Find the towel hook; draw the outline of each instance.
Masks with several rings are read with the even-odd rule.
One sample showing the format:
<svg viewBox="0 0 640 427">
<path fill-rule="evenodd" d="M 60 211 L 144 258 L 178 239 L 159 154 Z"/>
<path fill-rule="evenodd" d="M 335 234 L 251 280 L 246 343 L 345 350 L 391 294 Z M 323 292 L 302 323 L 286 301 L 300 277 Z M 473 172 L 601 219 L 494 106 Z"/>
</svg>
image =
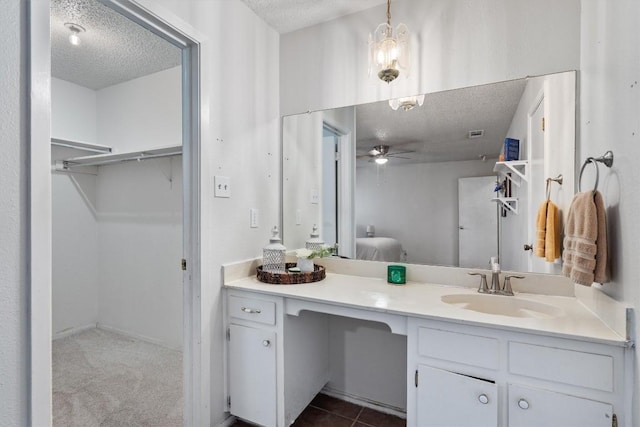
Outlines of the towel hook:
<svg viewBox="0 0 640 427">
<path fill-rule="evenodd" d="M 560 185 L 562 185 L 563 181 L 563 176 L 564 175 L 560 174 L 555 178 L 547 178 L 546 181 L 546 197 L 548 201 L 550 198 L 550 183 L 552 182 L 556 182 Z"/>
<path fill-rule="evenodd" d="M 614 158 L 613 152 L 609 150 L 603 156 L 596 158 L 592 157 L 588 157 L 583 164 L 580 172 L 579 181 L 579 191 L 581 191 L 581 182 L 583 173 L 585 168 L 587 164 L 591 163 L 595 165 L 596 169 L 596 178 L 593 190 L 594 194 L 598 188 L 599 178 L 599 173 L 598 162 L 603 164 L 609 168 L 612 166 Z"/>
</svg>

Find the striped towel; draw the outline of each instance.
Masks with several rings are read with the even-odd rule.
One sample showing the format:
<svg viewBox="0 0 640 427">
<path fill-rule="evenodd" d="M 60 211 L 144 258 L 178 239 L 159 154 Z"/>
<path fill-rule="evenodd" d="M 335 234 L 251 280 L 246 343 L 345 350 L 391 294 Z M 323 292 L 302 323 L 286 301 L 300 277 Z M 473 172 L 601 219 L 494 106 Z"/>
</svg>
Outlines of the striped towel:
<svg viewBox="0 0 640 427">
<path fill-rule="evenodd" d="M 604 283 L 608 281 L 607 274 L 607 244 L 605 208 L 602 196 L 599 192 L 588 191 L 576 194 L 573 199 L 569 212 L 565 232 L 563 258 L 563 274 L 574 282 L 582 285 L 589 286 L 594 282 Z"/>
</svg>

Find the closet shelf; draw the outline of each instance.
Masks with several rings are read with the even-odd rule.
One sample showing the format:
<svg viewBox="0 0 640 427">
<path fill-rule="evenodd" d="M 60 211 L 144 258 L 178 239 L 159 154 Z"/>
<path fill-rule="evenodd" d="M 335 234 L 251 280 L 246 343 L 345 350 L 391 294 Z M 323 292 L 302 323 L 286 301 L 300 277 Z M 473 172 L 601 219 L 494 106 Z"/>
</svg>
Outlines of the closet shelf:
<svg viewBox="0 0 640 427">
<path fill-rule="evenodd" d="M 500 203 L 506 208 L 512 212 L 516 214 L 518 214 L 518 198 L 512 198 L 496 197 L 498 198 L 493 198 L 490 200 L 496 202 Z"/>
<path fill-rule="evenodd" d="M 182 145 L 168 147 L 123 153 L 105 154 L 77 157 L 56 162 L 56 170 L 68 170 L 74 167 L 99 166 L 128 161 L 140 161 L 150 159 L 174 156 L 182 154 Z"/>
<path fill-rule="evenodd" d="M 517 186 L 520 187 L 521 183 L 528 181 L 528 175 L 527 171 L 528 167 L 528 160 L 518 160 L 516 161 L 512 161 L 496 162 L 493 171 L 498 173 L 504 176 Z"/>
<path fill-rule="evenodd" d="M 111 147 L 97 144 L 84 142 L 51 137 L 51 145 L 72 148 L 92 152 L 104 154 L 111 153 L 112 149 Z"/>
</svg>

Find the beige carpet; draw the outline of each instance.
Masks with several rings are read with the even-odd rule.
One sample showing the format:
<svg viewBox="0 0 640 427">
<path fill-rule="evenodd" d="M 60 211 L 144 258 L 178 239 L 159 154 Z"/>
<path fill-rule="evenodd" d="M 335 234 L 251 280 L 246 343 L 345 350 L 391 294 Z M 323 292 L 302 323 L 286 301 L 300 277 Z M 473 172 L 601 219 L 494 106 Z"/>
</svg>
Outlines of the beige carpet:
<svg viewBox="0 0 640 427">
<path fill-rule="evenodd" d="M 53 341 L 53 427 L 132 426 L 169 427 L 182 426 L 183 400 L 182 377 L 182 356 L 180 352 L 100 329 L 91 329 L 81 333 Z"/>
</svg>

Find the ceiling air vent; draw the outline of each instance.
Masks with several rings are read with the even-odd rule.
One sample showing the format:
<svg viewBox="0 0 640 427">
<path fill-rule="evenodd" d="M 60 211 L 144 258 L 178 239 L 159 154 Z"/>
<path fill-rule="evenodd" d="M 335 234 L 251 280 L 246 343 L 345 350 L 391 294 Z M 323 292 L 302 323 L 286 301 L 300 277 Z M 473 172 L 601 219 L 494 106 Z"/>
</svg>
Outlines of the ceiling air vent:
<svg viewBox="0 0 640 427">
<path fill-rule="evenodd" d="M 471 139 L 479 138 L 483 136 L 484 134 L 484 130 L 472 130 L 468 132 L 468 138 Z"/>
</svg>

